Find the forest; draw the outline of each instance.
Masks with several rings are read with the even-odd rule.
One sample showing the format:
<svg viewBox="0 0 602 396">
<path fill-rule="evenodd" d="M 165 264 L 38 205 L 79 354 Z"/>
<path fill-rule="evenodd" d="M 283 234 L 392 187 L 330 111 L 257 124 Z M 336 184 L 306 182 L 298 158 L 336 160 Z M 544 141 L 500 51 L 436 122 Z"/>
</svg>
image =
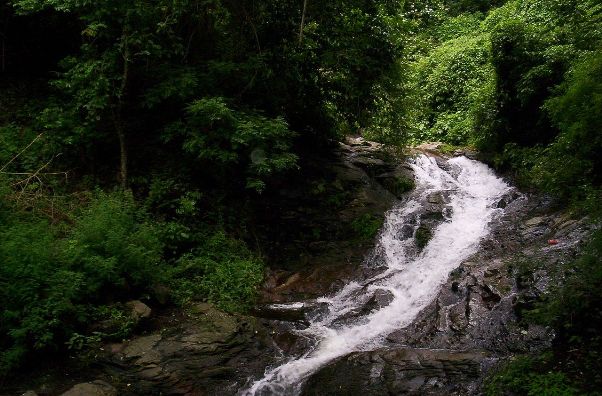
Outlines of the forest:
<svg viewBox="0 0 602 396">
<path fill-rule="evenodd" d="M 602 6 L 598 0 L 297 0 L 0 0 L 0 388 L 6 379 L 103 342 L 128 338 L 136 329 L 123 304 L 135 298 L 176 310 L 194 301 L 210 302 L 223 311 L 245 314 L 253 307 L 270 261 L 268 228 L 279 215 L 280 192 L 295 186 L 311 190 L 315 162 L 330 156 L 336 144 L 347 136 L 360 136 L 401 150 L 425 142 L 442 142 L 449 151 L 465 146 L 478 151 L 484 161 L 525 190 L 548 194 L 562 207 L 599 223 L 602 206 Z M 536 305 L 524 319 L 554 327 L 557 337 L 549 352 L 517 358 L 488 380 L 486 393 L 531 395 L 598 394 L 602 389 L 602 257 L 602 236 L 598 231 L 556 292 Z"/>
</svg>

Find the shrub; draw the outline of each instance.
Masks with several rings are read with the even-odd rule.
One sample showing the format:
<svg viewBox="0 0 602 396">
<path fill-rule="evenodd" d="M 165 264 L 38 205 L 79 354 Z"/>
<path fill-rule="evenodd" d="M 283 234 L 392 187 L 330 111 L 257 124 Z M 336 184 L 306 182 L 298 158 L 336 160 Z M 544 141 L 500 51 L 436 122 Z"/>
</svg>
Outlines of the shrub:
<svg viewBox="0 0 602 396">
<path fill-rule="evenodd" d="M 259 192 L 263 191 L 270 176 L 296 168 L 298 156 L 292 152 L 292 141 L 295 135 L 282 117 L 269 118 L 255 112 L 246 112 L 231 108 L 223 97 L 209 97 L 196 100 L 186 108 L 188 117 L 185 123 L 178 122 L 168 128 L 166 139 L 171 140 L 178 138 L 182 140 L 182 150 L 202 167 L 209 163 L 217 163 L 224 172 L 221 177 L 230 177 L 233 173 L 247 173 L 246 187 Z"/>
<path fill-rule="evenodd" d="M 85 290 L 93 296 L 105 289 L 110 289 L 116 292 L 132 289 L 145 290 L 160 280 L 162 244 L 156 234 L 155 226 L 145 220 L 142 213 L 137 210 L 131 195 L 122 193 L 107 194 L 99 193 L 98 197 L 91 202 L 77 218 L 75 226 L 66 240 L 64 251 L 65 261 L 71 270 L 86 273 Z"/>
<path fill-rule="evenodd" d="M 72 324 L 82 319 L 82 308 L 73 302 L 82 296 L 84 278 L 83 274 L 71 271 L 62 264 L 56 237 L 46 221 L 33 221 L 26 222 L 14 222 L 0 226 L 0 302 L 0 345 L 1 349 L 0 374 L 19 365 L 30 351 L 55 350 L 72 330 Z"/>
<path fill-rule="evenodd" d="M 507 363 L 499 370 L 489 377 L 485 390 L 485 394 L 489 396 L 496 396 L 510 394 L 534 396 L 569 396 L 578 394 L 576 389 L 569 385 L 569 381 L 564 373 L 552 370 L 542 373 L 542 367 L 549 367 L 551 355 L 542 355 L 544 356 L 534 358 L 525 356 L 516 358 Z"/>
<path fill-rule="evenodd" d="M 228 237 L 223 231 L 219 231 L 203 240 L 193 252 L 178 259 L 170 274 L 171 282 L 176 300 L 181 304 L 194 299 L 208 301 L 229 312 L 239 312 L 247 310 L 255 301 L 259 286 L 263 279 L 263 262 L 257 257 L 241 242 Z"/>
<path fill-rule="evenodd" d="M 598 185 L 602 182 L 602 160 L 599 154 L 602 150 L 602 120 L 600 116 L 602 109 L 602 51 L 599 50 L 588 55 L 575 65 L 567 80 L 560 88 L 561 95 L 548 100 L 545 106 L 553 121 L 561 132 L 551 145 L 547 148 L 545 154 L 535 168 L 534 173 L 538 180 L 540 186 L 559 195 L 567 196 L 577 192 L 580 199 L 584 198 L 580 192 L 575 190 L 582 186 L 592 183 Z"/>
<path fill-rule="evenodd" d="M 4 374 L 22 364 L 27 357 L 35 353 L 58 351 L 68 345 L 79 345 L 85 337 L 107 336 L 111 334 L 89 334 L 91 321 L 102 319 L 97 307 L 122 296 L 149 291 L 149 287 L 161 279 L 160 256 L 162 247 L 151 226 L 136 209 L 131 196 L 121 193 L 108 194 L 100 193 L 76 216 L 73 228 L 65 230 L 27 213 L 5 214 L 5 221 L 0 226 L 0 353 L 0 373 Z M 116 332 L 126 331 L 122 328 Z"/>
<path fill-rule="evenodd" d="M 487 34 L 476 36 L 466 36 L 446 41 L 418 62 L 416 66 L 417 74 L 416 84 L 421 99 L 416 111 L 420 113 L 419 130 L 414 138 L 418 140 L 442 141 L 454 144 L 466 144 L 470 142 L 475 131 L 482 126 L 476 122 L 484 118 L 482 114 L 491 107 L 491 102 L 486 100 L 491 95 L 487 93 L 494 88 L 494 72 L 490 62 L 489 38 Z"/>
</svg>

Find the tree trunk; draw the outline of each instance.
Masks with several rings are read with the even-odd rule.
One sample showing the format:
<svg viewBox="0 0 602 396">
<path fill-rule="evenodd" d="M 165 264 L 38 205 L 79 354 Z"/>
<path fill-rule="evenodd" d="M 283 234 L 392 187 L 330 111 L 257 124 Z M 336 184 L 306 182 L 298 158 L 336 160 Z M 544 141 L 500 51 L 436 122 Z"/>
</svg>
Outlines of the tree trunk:
<svg viewBox="0 0 602 396">
<path fill-rule="evenodd" d="M 303 36 L 303 32 L 307 7 L 308 0 L 304 0 L 302 14 L 300 26 L 299 35 L 299 44 L 303 43 L 302 42 Z"/>
<path fill-rule="evenodd" d="M 120 149 L 120 183 L 123 190 L 127 189 L 128 183 L 128 155 L 126 138 L 121 120 L 117 121 L 120 125 L 116 126 Z"/>
<path fill-rule="evenodd" d="M 117 135 L 119 141 L 120 159 L 120 181 L 121 187 L 125 190 L 128 186 L 128 149 L 127 140 L 124 123 L 122 118 L 123 102 L 126 91 L 129 75 L 129 51 L 127 34 L 124 34 L 124 40 L 125 44 L 123 50 L 123 68 L 121 85 L 117 94 L 117 108 L 114 114 L 114 122 Z"/>
</svg>

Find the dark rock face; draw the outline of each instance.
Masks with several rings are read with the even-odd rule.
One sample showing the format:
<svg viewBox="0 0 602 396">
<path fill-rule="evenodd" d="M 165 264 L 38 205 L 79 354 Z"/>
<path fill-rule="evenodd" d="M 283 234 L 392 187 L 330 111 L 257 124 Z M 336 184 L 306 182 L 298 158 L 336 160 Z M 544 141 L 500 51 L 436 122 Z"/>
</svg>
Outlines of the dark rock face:
<svg viewBox="0 0 602 396">
<path fill-rule="evenodd" d="M 333 189 L 332 196 L 325 198 L 326 202 L 339 195 L 344 196 L 344 204 L 316 209 L 316 202 L 322 199 L 318 197 L 304 202 L 303 197 L 297 197 L 298 206 L 287 212 L 287 218 L 283 220 L 316 235 L 312 237 L 303 236 L 287 241 L 287 246 L 279 252 L 287 258 L 271 260 L 270 271 L 262 292 L 262 302 L 288 302 L 314 298 L 333 292 L 355 276 L 374 240 L 360 240 L 353 234 L 351 223 L 364 216 L 381 220 L 385 214 L 413 185 L 413 174 L 410 167 L 396 155 L 388 151 L 383 145 L 358 138 L 351 138 L 340 144 L 335 156 L 329 162 L 321 164 L 322 168 L 329 171 L 328 183 L 320 187 L 326 190 Z"/>
<path fill-rule="evenodd" d="M 478 378 L 480 367 L 487 357 L 486 353 L 404 348 L 397 348 L 351 354 L 332 364 L 315 375 L 308 381 L 303 391 L 303 396 L 334 395 L 398 395 L 402 394 L 413 395 L 445 394 L 452 395 L 466 394 L 472 388 L 466 386 L 467 380 Z"/>
<path fill-rule="evenodd" d="M 167 394 L 171 395 L 234 394 L 247 376 L 260 374 L 276 352 L 265 328 L 255 319 L 227 314 L 218 310 L 207 304 L 197 304 L 190 309 L 189 316 L 180 326 L 133 339 L 125 344 L 114 345 L 106 349 L 112 352 L 106 356 L 104 362 L 107 374 L 114 378 L 119 378 L 120 384 L 130 384 L 120 389 L 119 394 L 134 395 L 144 394 L 151 395 Z"/>
</svg>

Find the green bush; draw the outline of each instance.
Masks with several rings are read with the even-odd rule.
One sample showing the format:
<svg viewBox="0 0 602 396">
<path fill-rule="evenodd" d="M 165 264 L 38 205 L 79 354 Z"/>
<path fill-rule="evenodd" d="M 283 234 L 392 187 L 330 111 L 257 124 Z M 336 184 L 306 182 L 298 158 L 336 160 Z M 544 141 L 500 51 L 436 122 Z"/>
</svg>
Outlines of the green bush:
<svg viewBox="0 0 602 396">
<path fill-rule="evenodd" d="M 525 356 L 516 358 L 507 363 L 499 370 L 489 377 L 485 389 L 485 394 L 489 396 L 495 396 L 511 394 L 515 395 L 536 396 L 569 396 L 579 394 L 576 389 L 571 386 L 569 381 L 564 373 L 552 370 L 545 372 L 545 368 L 550 366 L 551 355 L 543 355 L 535 358 Z"/>
<path fill-rule="evenodd" d="M 552 119 L 561 132 L 546 150 L 542 159 L 534 169 L 534 173 L 542 187 L 559 195 L 569 196 L 582 186 L 589 184 L 599 185 L 602 181 L 602 159 L 599 154 L 602 150 L 602 120 L 600 116 L 602 109 L 602 49 L 586 56 L 575 65 L 567 80 L 560 89 L 562 93 L 546 102 L 546 108 Z M 585 198 L 581 194 L 580 199 Z"/>
<path fill-rule="evenodd" d="M 87 338 L 91 321 L 102 319 L 97 308 L 121 297 L 130 298 L 138 293 L 150 292 L 150 287 L 163 278 L 160 263 L 162 246 L 150 225 L 141 218 L 134 205 L 132 197 L 121 193 L 108 194 L 100 193 L 76 216 L 72 228 L 53 226 L 46 221 L 31 214 L 18 212 L 15 207 L 0 226 L 0 341 L 0 371 L 4 373 L 18 366 L 33 353 L 45 353 L 62 350 L 78 334 Z"/>
<path fill-rule="evenodd" d="M 224 232 L 220 231 L 203 240 L 192 253 L 185 255 L 178 260 L 170 272 L 171 282 L 177 302 L 183 304 L 193 299 L 208 301 L 229 312 L 238 312 L 245 311 L 253 305 L 260 285 L 263 280 L 263 262 L 257 257 L 241 242 L 228 237 Z"/>
<path fill-rule="evenodd" d="M 455 144 L 465 144 L 470 143 L 476 130 L 481 127 L 476 123 L 482 118 L 481 113 L 487 110 L 482 107 L 492 105 L 485 101 L 494 85 L 492 81 L 495 77 L 490 61 L 489 38 L 487 34 L 477 36 L 465 36 L 447 41 L 419 61 L 416 66 L 417 76 L 415 83 L 418 87 L 420 100 L 416 110 L 420 115 L 417 134 L 413 138 L 419 141 L 434 140 Z"/>
<path fill-rule="evenodd" d="M 76 224 L 64 242 L 64 259 L 71 270 L 86 273 L 85 288 L 88 293 L 94 296 L 106 287 L 115 291 L 135 289 L 144 290 L 159 281 L 161 276 L 161 255 L 163 246 L 157 235 L 156 227 L 144 219 L 144 214 L 138 211 L 131 195 L 119 192 L 112 194 L 100 193 L 82 212 L 76 220 Z"/>
<path fill-rule="evenodd" d="M 168 128 L 166 140 L 181 139 L 183 152 L 189 155 L 202 167 L 208 164 L 218 164 L 224 173 L 220 175 L 227 178 L 233 176 L 232 172 L 242 172 L 247 174 L 246 186 L 259 192 L 263 191 L 270 176 L 296 167 L 298 156 L 291 151 L 294 133 L 282 117 L 268 118 L 258 113 L 235 110 L 221 97 L 207 97 L 195 101 L 187 107 L 187 119 L 185 123 L 177 122 Z"/>
<path fill-rule="evenodd" d="M 578 206 L 594 208 L 590 203 L 600 192 L 602 165 L 598 152 L 602 151 L 601 119 L 599 115 L 602 110 L 602 51 L 602 25 L 600 3 L 592 0 L 511 0 L 490 11 L 486 15 L 462 13 L 458 10 L 486 10 L 473 1 L 449 4 L 450 9 L 442 14 L 441 2 L 411 2 L 412 6 L 438 15 L 420 34 L 422 46 L 416 44 L 406 56 L 411 63 L 405 77 L 412 80 L 414 100 L 409 103 L 415 122 L 412 135 L 414 141 L 435 140 L 455 144 L 471 144 L 484 151 L 498 168 L 513 171 L 521 185 L 538 187 L 565 200 L 571 199 Z"/>
<path fill-rule="evenodd" d="M 192 299 L 208 301 L 227 311 L 236 312 L 245 311 L 253 304 L 263 277 L 263 263 L 241 242 L 228 237 L 224 232 L 209 233 L 203 224 L 193 229 L 176 221 L 161 224 L 149 222 L 147 213 L 136 205 L 131 194 L 122 192 L 108 193 L 99 192 L 72 215 L 72 224 L 51 224 L 29 212 L 19 212 L 6 198 L 0 201 L 0 281 L 0 374 L 6 374 L 37 354 L 59 352 L 67 348 L 77 350 L 85 349 L 107 339 L 121 340 L 134 330 L 135 324 L 122 303 L 138 296 L 153 296 L 157 285 L 171 285 L 171 296 L 180 304 Z M 174 201 L 175 212 L 189 216 L 196 194 L 188 193 Z M 185 245 L 194 247 L 188 254 L 178 257 Z M 10 188 L 0 188 L 0 199 L 11 193 Z M 174 256 L 168 260 L 176 264 L 168 266 L 165 256 Z"/>
<path fill-rule="evenodd" d="M 84 320 L 82 307 L 73 301 L 81 298 L 84 280 L 84 274 L 71 271 L 63 264 L 57 244 L 57 239 L 46 221 L 14 222 L 0 225 L 0 302 L 0 344 L 1 348 L 0 375 L 21 364 L 30 350 L 56 350 L 72 330 L 65 322 Z"/>
</svg>

